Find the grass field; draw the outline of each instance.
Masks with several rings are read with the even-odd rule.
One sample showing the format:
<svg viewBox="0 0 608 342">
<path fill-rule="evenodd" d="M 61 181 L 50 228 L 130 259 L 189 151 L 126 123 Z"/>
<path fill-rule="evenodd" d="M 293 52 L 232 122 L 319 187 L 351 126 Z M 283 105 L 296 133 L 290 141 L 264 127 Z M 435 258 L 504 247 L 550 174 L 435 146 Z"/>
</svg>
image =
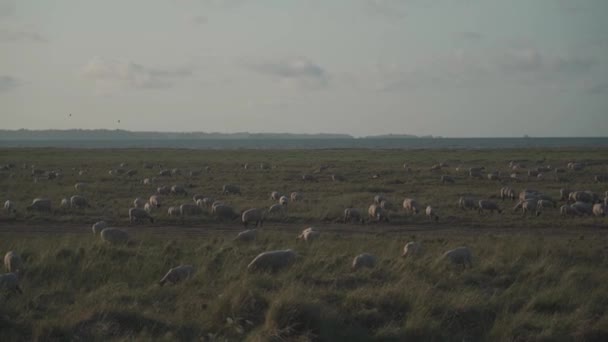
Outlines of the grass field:
<svg viewBox="0 0 608 342">
<path fill-rule="evenodd" d="M 1 214 L 0 255 L 14 249 L 24 258 L 23 295 L 0 294 L 0 340 L 83 340 L 338 341 L 484 341 L 608 341 L 608 242 L 605 217 L 561 218 L 556 208 L 528 218 L 508 210 L 501 214 L 485 214 L 457 209 L 456 200 L 463 195 L 496 199 L 507 210 L 515 204 L 497 199 L 499 188 L 505 185 L 537 189 L 558 198 L 559 189 L 590 190 L 603 194 L 608 185 L 594 182 L 593 175 L 608 174 L 607 150 L 398 151 L 394 150 L 256 151 L 0 149 L 0 165 L 12 163 L 15 167 L 0 173 L 0 193 L 17 204 L 17 215 Z M 211 215 L 173 219 L 166 214 L 167 206 L 192 202 L 191 194 L 201 193 L 229 203 L 239 210 L 272 205 L 269 195 L 272 190 L 304 193 L 305 202 L 288 204 L 287 218 L 272 220 L 261 229 L 255 243 L 234 243 L 237 222 L 218 223 Z M 585 170 L 561 174 L 547 173 L 543 180 L 532 179 L 517 183 L 471 179 L 454 167 L 485 166 L 488 171 L 498 170 L 507 175 L 510 160 L 517 160 L 531 168 L 543 165 L 563 167 L 572 160 L 586 163 Z M 153 213 L 156 223 L 130 227 L 127 211 L 135 197 L 149 197 L 158 185 L 191 184 L 188 197 L 168 196 L 162 209 Z M 379 192 L 385 194 L 396 206 L 389 224 L 346 225 L 337 222 L 348 205 L 365 210 Z M 57 209 L 61 198 L 76 194 L 75 182 L 87 182 L 90 188 L 82 193 L 93 207 L 83 210 L 57 210 L 50 215 L 24 211 L 34 197 L 49 197 Z M 260 251 L 293 248 L 300 256 L 293 266 L 275 273 L 249 273 L 246 266 Z M 90 233 L 90 224 L 102 218 L 119 227 L 126 227 L 137 242 L 132 246 L 110 246 Z M 195 278 L 174 286 L 159 287 L 158 281 L 169 268 L 182 264 L 193 264 L 197 270 Z M 431 223 L 422 215 L 408 216 L 400 208 L 404 197 L 413 197 L 438 209 L 440 221 Z M 439 259 L 443 251 L 466 245 L 473 251 L 473 267 L 464 270 Z M 142 185 L 143 178 L 156 176 L 161 168 L 145 169 L 143 163 L 183 169 L 183 176 L 159 177 L 155 185 Z M 364 251 L 378 256 L 378 267 L 353 272 L 350 267 L 353 258 Z M 321 238 L 309 244 L 294 239 L 298 232 L 308 225 L 320 226 Z M 62 178 L 33 182 L 30 165 L 43 170 L 62 169 Z M 426 252 L 419 258 L 400 258 L 403 245 L 409 241 L 421 242 Z M 139 172 L 136 176 L 110 176 L 107 172 L 123 163 Z M 242 195 L 221 196 L 224 183 L 240 184 Z M 456 184 L 442 185 L 438 180 L 442 173 L 456 177 Z M 450 165 L 436 173 L 428 169 L 441 161 Z M 318 182 L 304 183 L 300 176 L 314 173 Z M 341 174 L 346 181 L 332 183 L 330 174 Z M 54 227 L 39 234 L 31 233 L 33 227 Z M 189 171 L 208 168 L 196 177 L 187 176 Z M 261 162 L 272 166 L 266 171 L 257 167 Z M 329 169 L 315 174 L 320 165 L 328 165 Z M 407 173 L 402 166 L 406 161 L 413 170 Z"/>
</svg>

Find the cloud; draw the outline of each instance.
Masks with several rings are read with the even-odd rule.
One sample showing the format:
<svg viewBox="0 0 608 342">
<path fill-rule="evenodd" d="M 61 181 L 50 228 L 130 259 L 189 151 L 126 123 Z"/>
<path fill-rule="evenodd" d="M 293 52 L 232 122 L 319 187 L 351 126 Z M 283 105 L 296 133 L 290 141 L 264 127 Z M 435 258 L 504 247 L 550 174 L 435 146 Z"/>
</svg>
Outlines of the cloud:
<svg viewBox="0 0 608 342">
<path fill-rule="evenodd" d="M 198 15 L 193 17 L 192 20 L 195 24 L 200 24 L 198 25 L 206 24 L 208 22 L 208 18 L 206 16 Z"/>
<path fill-rule="evenodd" d="M 589 85 L 585 87 L 585 92 L 589 94 L 596 95 L 603 95 L 608 94 L 608 83 L 599 83 L 595 84 Z"/>
<path fill-rule="evenodd" d="M 407 6 L 412 0 L 365 0 L 365 8 L 368 13 L 379 15 L 389 18 L 396 19 L 400 19 L 405 17 L 407 13 Z"/>
<path fill-rule="evenodd" d="M 15 13 L 16 9 L 16 2 L 12 0 L 0 0 L 0 19 L 11 16 Z"/>
<path fill-rule="evenodd" d="M 476 42 L 480 41 L 484 39 L 484 35 L 482 33 L 470 31 L 466 31 L 468 32 L 460 32 L 455 35 L 459 39 L 466 41 Z"/>
<path fill-rule="evenodd" d="M 18 31 L 6 29 L 0 29 L 0 42 L 34 42 L 36 43 L 47 42 L 47 39 L 38 33 L 34 32 L 24 31 Z"/>
<path fill-rule="evenodd" d="M 136 63 L 130 62 L 127 63 L 95 57 L 84 66 L 81 71 L 82 76 L 88 79 L 101 82 L 125 84 L 134 88 L 145 89 L 154 89 L 171 87 L 176 79 L 187 77 L 192 75 L 192 69 L 187 67 L 174 69 L 157 69 L 146 67 Z"/>
<path fill-rule="evenodd" d="M 0 93 L 6 92 L 11 90 L 19 86 L 20 82 L 16 79 L 14 77 L 6 75 L 0 75 Z"/>
<path fill-rule="evenodd" d="M 329 74 L 324 68 L 305 57 L 292 57 L 277 61 L 257 63 L 244 63 L 247 67 L 261 74 L 272 77 L 285 82 L 294 82 L 302 86 L 316 88 L 326 86 L 329 80 Z"/>
</svg>

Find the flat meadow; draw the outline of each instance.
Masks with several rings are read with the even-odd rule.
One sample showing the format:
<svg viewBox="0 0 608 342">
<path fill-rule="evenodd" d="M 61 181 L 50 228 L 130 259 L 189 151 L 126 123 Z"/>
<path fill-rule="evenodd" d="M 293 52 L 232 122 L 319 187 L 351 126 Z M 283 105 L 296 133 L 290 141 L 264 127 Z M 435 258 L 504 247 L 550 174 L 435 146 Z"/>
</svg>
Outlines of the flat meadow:
<svg viewBox="0 0 608 342">
<path fill-rule="evenodd" d="M 15 203 L 16 213 L 0 213 L 0 254 L 13 250 L 21 255 L 25 267 L 19 283 L 24 292 L 20 296 L 7 291 L 0 293 L 0 340 L 46 340 L 366 341 L 573 341 L 604 341 L 608 339 L 608 220 L 604 217 L 561 217 L 559 211 L 559 189 L 590 190 L 604 197 L 608 184 L 594 181 L 595 176 L 608 174 L 607 149 L 428 150 L 337 150 L 1 149 L 0 165 L 11 165 L 0 172 L 0 194 Z M 242 228 L 238 220 L 221 222 L 206 210 L 195 216 L 171 217 L 166 208 L 192 202 L 193 194 L 202 194 L 232 205 L 238 213 L 249 208 L 266 208 L 277 202 L 270 198 L 271 191 L 303 193 L 303 201 L 288 203 L 285 214 L 267 218 L 253 242 L 232 241 Z M 546 209 L 538 216 L 511 210 L 517 201 L 499 199 L 499 189 L 506 186 L 539 190 L 555 199 L 556 207 Z M 163 207 L 151 211 L 155 223 L 129 223 L 128 211 L 136 197 L 147 198 L 162 186 L 183 185 L 189 194 L 163 196 Z M 392 202 L 388 223 L 342 223 L 343 209 L 354 206 L 364 213 L 379 193 Z M 247 265 L 259 252 L 292 248 L 299 256 L 290 267 L 273 272 L 248 272 Z M 93 234 L 90 226 L 99 219 L 130 232 L 134 244 L 112 246 Z M 175 285 L 159 286 L 158 282 L 169 268 L 189 263 L 197 268 L 193 278 Z M 463 196 L 496 201 L 504 213 L 483 213 L 459 208 L 457 202 Z M 474 255 L 472 268 L 448 264 L 440 255 L 457 246 L 468 246 Z M 437 221 L 403 212 L 402 203 L 405 197 L 415 198 L 424 207 L 431 204 L 440 217 Z M 377 256 L 377 267 L 352 271 L 352 258 L 364 252 Z M 26 210 L 36 196 L 52 199 L 53 211 L 45 214 Z M 91 207 L 83 209 L 61 208 L 59 202 L 78 194 L 87 199 Z M 400 256 L 407 241 L 420 241 L 425 251 L 418 258 Z M 321 232 L 320 239 L 307 243 L 295 239 L 301 230 L 312 225 Z M 238 184 L 241 195 L 222 194 L 223 184 Z M 468 177 L 469 167 L 486 167 L 482 179 Z M 59 172 L 59 177 L 32 176 L 32 169 Z M 551 165 L 541 178 L 528 175 L 528 170 Z M 109 170 L 135 170 L 135 175 L 109 175 Z M 566 168 L 570 161 L 586 165 L 580 172 Z M 441 184 L 441 175 L 453 176 L 454 184 Z M 499 170 L 501 179 L 489 180 L 485 174 Z M 170 176 L 158 176 L 163 169 L 180 171 Z M 73 185 L 86 182 L 87 188 L 78 192 Z M 521 164 L 520 170 L 512 171 L 511 161 Z M 315 181 L 302 181 L 304 174 L 312 175 Z M 508 176 L 518 171 L 517 182 Z M 441 162 L 444 166 L 438 170 L 430 169 Z M 563 174 L 552 171 L 564 167 Z M 142 183 L 148 177 L 154 184 Z"/>
</svg>

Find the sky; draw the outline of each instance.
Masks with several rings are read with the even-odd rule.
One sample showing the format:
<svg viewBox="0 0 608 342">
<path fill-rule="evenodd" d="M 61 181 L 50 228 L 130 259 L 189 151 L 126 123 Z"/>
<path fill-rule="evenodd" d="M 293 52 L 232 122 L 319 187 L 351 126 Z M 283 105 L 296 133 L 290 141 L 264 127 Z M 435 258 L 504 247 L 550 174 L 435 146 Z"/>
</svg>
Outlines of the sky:
<svg viewBox="0 0 608 342">
<path fill-rule="evenodd" d="M 139 131 L 342 133 L 358 136 L 385 134 L 431 135 L 448 137 L 607 136 L 608 117 L 608 0 L 239 0 L 131 0 L 127 1 L 45 0 L 18 1 L 0 0 L 0 129 L 121 129 Z"/>
</svg>

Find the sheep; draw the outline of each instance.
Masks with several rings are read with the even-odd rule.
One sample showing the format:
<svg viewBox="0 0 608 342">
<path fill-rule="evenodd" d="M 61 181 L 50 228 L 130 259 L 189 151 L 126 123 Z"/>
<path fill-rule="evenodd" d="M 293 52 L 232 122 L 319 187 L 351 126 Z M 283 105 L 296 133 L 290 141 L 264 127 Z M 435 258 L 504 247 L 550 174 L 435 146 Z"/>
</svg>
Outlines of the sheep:
<svg viewBox="0 0 608 342">
<path fill-rule="evenodd" d="M 6 214 L 16 213 L 15 205 L 14 205 L 12 201 L 8 200 L 6 200 L 4 204 L 4 210 L 8 213 Z"/>
<path fill-rule="evenodd" d="M 263 252 L 258 255 L 248 264 L 247 269 L 251 271 L 262 270 L 269 270 L 276 271 L 280 269 L 288 266 L 295 262 L 297 255 L 292 249 L 288 249 L 286 250 L 279 250 Z"/>
<path fill-rule="evenodd" d="M 560 200 L 566 201 L 569 198 L 570 190 L 566 189 L 567 188 L 564 188 L 560 189 Z"/>
<path fill-rule="evenodd" d="M 99 234 L 103 229 L 107 228 L 108 224 L 104 221 L 98 221 L 92 225 L 92 230 L 94 234 L 95 235 Z"/>
<path fill-rule="evenodd" d="M 181 208 L 179 207 L 172 206 L 168 208 L 167 212 L 170 217 L 174 217 L 182 215 L 181 214 Z"/>
<path fill-rule="evenodd" d="M 393 208 L 393 206 L 391 202 L 387 200 L 383 200 L 380 202 L 380 206 L 383 210 L 388 211 L 392 210 Z"/>
<path fill-rule="evenodd" d="M 194 275 L 195 271 L 194 267 L 191 265 L 182 265 L 170 269 L 165 275 L 159 282 L 159 285 L 162 286 L 168 282 L 172 284 L 176 284 L 185 280 L 190 279 Z"/>
<path fill-rule="evenodd" d="M 446 252 L 442 255 L 441 260 L 447 260 L 451 263 L 455 265 L 462 265 L 465 269 L 467 266 L 472 267 L 472 254 L 471 250 L 467 247 L 457 247 L 457 248 L 450 250 Z"/>
<path fill-rule="evenodd" d="M 87 201 L 84 197 L 77 195 L 75 195 L 70 198 L 70 206 L 73 208 L 82 209 L 86 207 L 90 207 L 90 206 Z"/>
<path fill-rule="evenodd" d="M 516 182 L 520 180 L 520 178 L 518 174 L 516 173 L 511 173 L 513 174 L 509 174 L 511 175 L 509 176 L 511 180 L 516 181 Z"/>
<path fill-rule="evenodd" d="M 282 196 L 282 194 L 277 191 L 272 191 L 270 196 L 271 200 L 273 200 L 278 201 Z"/>
<path fill-rule="evenodd" d="M 131 223 L 139 222 L 144 220 L 148 220 L 152 223 L 155 221 L 145 209 L 137 208 L 130 208 L 129 211 L 129 219 Z"/>
<path fill-rule="evenodd" d="M 465 210 L 468 209 L 470 210 L 475 209 L 476 205 L 476 203 L 475 199 L 467 197 L 460 197 L 458 201 L 458 205 L 461 209 Z"/>
<path fill-rule="evenodd" d="M 19 285 L 19 279 L 17 274 L 13 273 L 6 273 L 0 275 L 0 289 L 2 289 L 8 291 L 15 292 L 19 294 L 22 294 L 23 292 Z"/>
<path fill-rule="evenodd" d="M 594 216 L 600 216 L 604 217 L 606 214 L 607 208 L 604 204 L 600 203 L 598 203 L 593 205 L 592 212 Z"/>
<path fill-rule="evenodd" d="M 70 207 L 70 203 L 68 199 L 66 198 L 62 198 L 60 202 L 60 208 L 64 208 L 65 209 Z"/>
<path fill-rule="evenodd" d="M 153 208 L 149 202 L 146 202 L 144 206 L 144 210 L 149 213 L 151 213 L 153 209 L 151 208 Z"/>
<path fill-rule="evenodd" d="M 238 233 L 234 240 L 235 241 L 247 242 L 255 240 L 257 236 L 257 230 L 255 229 L 248 229 Z"/>
<path fill-rule="evenodd" d="M 403 202 L 403 207 L 406 212 L 412 212 L 413 214 L 417 214 L 419 211 L 419 205 L 416 200 L 415 200 L 411 198 L 405 198 Z"/>
<path fill-rule="evenodd" d="M 42 198 L 36 198 L 32 201 L 31 205 L 26 207 L 26 210 L 30 211 L 30 210 L 51 212 L 51 201 L 50 199 Z"/>
<path fill-rule="evenodd" d="M 375 219 L 378 223 L 379 222 L 383 220 L 387 222 L 389 221 L 384 209 L 379 205 L 377 204 L 371 204 L 368 209 L 368 215 L 371 219 Z"/>
<path fill-rule="evenodd" d="M 287 206 L 289 199 L 288 201 L 288 197 L 284 196 L 281 196 L 279 200 L 279 203 L 284 206 Z"/>
<path fill-rule="evenodd" d="M 570 205 L 573 208 L 582 215 L 586 214 L 591 215 L 593 214 L 593 205 L 590 203 L 579 201 L 578 201 Z"/>
<path fill-rule="evenodd" d="M 377 262 L 377 258 L 373 255 L 368 253 L 363 253 L 359 255 L 358 255 L 353 259 L 352 266 L 351 265 L 352 270 L 357 270 L 363 267 L 369 268 L 373 268 L 375 267 Z"/>
<path fill-rule="evenodd" d="M 500 180 L 500 177 L 498 172 L 491 172 L 493 173 L 488 173 L 487 176 L 488 180 L 494 181 L 499 180 Z"/>
<path fill-rule="evenodd" d="M 179 209 L 181 216 L 198 215 L 202 213 L 202 212 L 201 208 L 195 204 L 187 203 L 188 204 L 184 204 L 180 205 Z"/>
<path fill-rule="evenodd" d="M 182 174 L 181 170 L 179 168 L 175 168 L 171 170 L 171 175 L 178 176 Z"/>
<path fill-rule="evenodd" d="M 127 171 L 126 174 L 128 177 L 132 177 L 138 173 L 138 171 L 134 169 L 131 169 Z"/>
<path fill-rule="evenodd" d="M 158 172 L 160 173 L 158 175 L 162 177 L 167 177 L 171 175 L 171 171 L 169 170 L 165 169 Z"/>
<path fill-rule="evenodd" d="M 23 270 L 23 262 L 21 258 L 17 253 L 13 251 L 10 251 L 5 254 L 4 259 L 4 265 L 7 270 L 9 273 L 13 273 L 22 272 Z"/>
<path fill-rule="evenodd" d="M 363 223 L 364 221 L 362 216 L 359 210 L 355 208 L 346 208 L 344 211 L 344 222 L 358 222 Z"/>
<path fill-rule="evenodd" d="M 302 193 L 298 192 L 293 192 L 290 194 L 290 198 L 292 202 L 298 202 L 303 200 L 303 196 Z"/>
<path fill-rule="evenodd" d="M 205 196 L 201 194 L 195 194 L 192 198 L 195 203 L 196 203 L 200 200 L 202 200 L 207 196 Z"/>
<path fill-rule="evenodd" d="M 568 168 L 574 171 L 579 171 L 583 169 L 584 168 L 584 164 L 580 163 L 574 163 L 572 162 L 567 164 Z"/>
<path fill-rule="evenodd" d="M 169 195 L 171 190 L 169 187 L 165 186 L 159 186 L 161 187 L 157 187 L 157 194 L 162 195 Z"/>
<path fill-rule="evenodd" d="M 224 184 L 222 190 L 222 194 L 236 194 L 240 195 L 241 193 L 240 187 L 236 185 L 230 184 Z"/>
<path fill-rule="evenodd" d="M 112 244 L 119 245 L 123 245 L 128 243 L 130 239 L 129 234 L 125 231 L 115 228 L 106 228 L 101 231 L 100 236 L 103 241 Z"/>
<path fill-rule="evenodd" d="M 442 175 L 440 178 L 441 183 L 444 184 L 451 184 L 455 183 L 455 179 L 453 177 L 446 175 Z"/>
<path fill-rule="evenodd" d="M 525 215 L 529 212 L 535 211 L 534 212 L 536 213 L 537 217 L 540 213 L 541 212 L 537 211 L 538 200 L 534 199 L 530 199 L 532 200 L 527 200 L 522 202 L 522 211 L 523 215 Z"/>
<path fill-rule="evenodd" d="M 149 178 L 145 178 L 142 182 L 142 184 L 146 185 L 150 185 L 153 184 L 153 180 Z"/>
<path fill-rule="evenodd" d="M 416 242 L 409 242 L 404 246 L 403 250 L 402 257 L 415 256 L 422 254 L 423 250 L 422 246 L 420 243 Z"/>
<path fill-rule="evenodd" d="M 147 202 L 143 199 L 139 197 L 138 197 L 134 199 L 133 204 L 135 208 L 144 208 L 144 207 Z"/>
<path fill-rule="evenodd" d="M 234 212 L 233 208 L 227 205 L 223 204 L 219 204 L 217 205 L 212 207 L 212 214 L 214 215 L 221 220 L 227 219 L 229 220 L 233 220 L 239 216 L 239 215 Z"/>
<path fill-rule="evenodd" d="M 433 220 L 438 221 L 439 217 L 436 213 L 432 206 L 428 205 L 425 210 L 426 216 L 430 219 L 428 220 Z"/>
<path fill-rule="evenodd" d="M 302 240 L 306 242 L 311 242 L 314 240 L 319 238 L 320 234 L 320 232 L 311 227 L 304 229 L 300 235 L 295 239 L 300 240 Z"/>
<path fill-rule="evenodd" d="M 162 197 L 158 195 L 151 195 L 148 201 L 151 207 L 160 208 L 162 203 Z"/>
<path fill-rule="evenodd" d="M 379 205 L 383 201 L 387 199 L 381 194 L 377 194 L 379 195 L 375 195 L 373 201 L 374 199 L 374 203 Z"/>
<path fill-rule="evenodd" d="M 173 185 L 170 190 L 171 194 L 178 195 L 182 195 L 186 196 L 187 195 L 187 191 L 186 190 L 183 186 L 179 185 Z"/>
<path fill-rule="evenodd" d="M 89 186 L 85 183 L 79 182 L 74 185 L 75 190 L 78 191 L 83 191 L 87 189 L 88 187 Z"/>
<path fill-rule="evenodd" d="M 479 200 L 478 203 L 478 210 L 481 214 L 484 210 L 488 210 L 492 212 L 497 211 L 498 213 L 502 213 L 502 211 L 496 203 L 492 201 L 488 200 Z"/>
<path fill-rule="evenodd" d="M 283 215 L 285 211 L 285 207 L 279 203 L 277 203 L 272 205 L 271 205 L 268 210 L 268 215 L 273 214 L 271 215 L 278 214 Z"/>
<path fill-rule="evenodd" d="M 241 216 L 241 219 L 244 226 L 247 227 L 249 223 L 255 223 L 255 227 L 261 226 L 263 225 L 264 217 L 264 212 L 261 210 L 256 208 L 252 208 L 244 211 Z"/>
<path fill-rule="evenodd" d="M 560 206 L 560 215 L 563 216 L 579 216 L 581 215 L 578 211 L 567 204 Z"/>
<path fill-rule="evenodd" d="M 542 180 L 544 179 L 544 175 L 543 173 L 539 173 L 536 177 L 538 180 Z"/>
<path fill-rule="evenodd" d="M 515 199 L 515 192 L 512 188 L 508 187 L 504 187 L 500 189 L 500 196 L 503 201 L 506 198 L 513 200 Z"/>
<path fill-rule="evenodd" d="M 599 196 L 591 191 L 574 191 L 576 192 L 571 192 L 569 195 L 569 201 L 572 202 L 579 202 L 594 203 L 598 201 L 599 200 Z"/>
</svg>

